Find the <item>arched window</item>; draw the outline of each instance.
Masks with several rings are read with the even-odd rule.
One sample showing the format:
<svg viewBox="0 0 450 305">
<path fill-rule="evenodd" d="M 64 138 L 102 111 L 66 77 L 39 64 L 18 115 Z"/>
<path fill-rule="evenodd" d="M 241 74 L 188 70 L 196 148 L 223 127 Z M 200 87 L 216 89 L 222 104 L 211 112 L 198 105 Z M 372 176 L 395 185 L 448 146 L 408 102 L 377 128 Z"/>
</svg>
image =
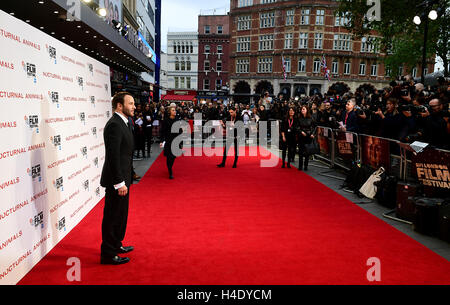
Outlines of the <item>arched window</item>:
<svg viewBox="0 0 450 305">
<path fill-rule="evenodd" d="M 179 59 L 180 58 L 176 57 L 175 62 L 175 69 L 176 71 L 180 70 L 180 66 Z"/>
</svg>

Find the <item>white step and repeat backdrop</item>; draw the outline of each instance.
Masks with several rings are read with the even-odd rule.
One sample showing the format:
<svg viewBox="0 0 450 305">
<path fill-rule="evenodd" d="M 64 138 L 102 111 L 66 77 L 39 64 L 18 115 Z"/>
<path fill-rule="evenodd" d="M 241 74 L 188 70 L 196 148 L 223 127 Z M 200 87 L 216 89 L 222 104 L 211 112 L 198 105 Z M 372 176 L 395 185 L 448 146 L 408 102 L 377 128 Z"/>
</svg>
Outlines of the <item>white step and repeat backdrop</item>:
<svg viewBox="0 0 450 305">
<path fill-rule="evenodd" d="M 59 242 L 104 197 L 104 190 L 99 184 L 105 154 L 102 130 L 112 113 L 111 106 L 109 67 L 0 10 L 0 199 L 0 284 L 15 284 Z"/>
</svg>

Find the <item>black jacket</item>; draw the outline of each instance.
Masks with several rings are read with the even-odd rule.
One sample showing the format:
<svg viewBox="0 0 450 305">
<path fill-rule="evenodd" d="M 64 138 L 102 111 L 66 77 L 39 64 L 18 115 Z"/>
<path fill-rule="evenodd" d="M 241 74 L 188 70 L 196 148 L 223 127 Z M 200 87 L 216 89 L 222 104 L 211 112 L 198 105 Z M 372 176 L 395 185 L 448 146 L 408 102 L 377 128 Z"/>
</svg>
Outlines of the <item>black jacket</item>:
<svg viewBox="0 0 450 305">
<path fill-rule="evenodd" d="M 131 130 L 118 114 L 115 113 L 109 120 L 105 126 L 104 131 L 105 155 L 105 160 L 100 181 L 100 185 L 104 187 L 111 187 L 124 181 L 128 188 L 132 182 L 132 158 L 134 146 L 133 135 Z"/>
<path fill-rule="evenodd" d="M 314 130 L 314 126 L 312 118 L 308 118 L 302 117 L 298 119 L 298 138 L 300 143 L 310 143 L 311 141 L 311 134 L 312 136 Z M 307 135 L 305 136 L 301 135 L 303 131 Z"/>
</svg>

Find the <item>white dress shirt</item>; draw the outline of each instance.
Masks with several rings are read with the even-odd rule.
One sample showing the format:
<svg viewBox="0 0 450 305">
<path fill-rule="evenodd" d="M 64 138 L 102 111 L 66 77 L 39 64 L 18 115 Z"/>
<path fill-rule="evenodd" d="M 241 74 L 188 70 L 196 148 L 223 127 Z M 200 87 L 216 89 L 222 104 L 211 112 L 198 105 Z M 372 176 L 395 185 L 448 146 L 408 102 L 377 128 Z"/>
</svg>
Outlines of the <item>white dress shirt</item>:
<svg viewBox="0 0 450 305">
<path fill-rule="evenodd" d="M 127 126 L 129 126 L 129 122 L 128 118 L 121 114 L 122 113 L 116 112 L 114 112 L 120 116 Z M 125 186 L 125 181 L 122 181 L 121 183 L 114 185 L 115 190 L 117 190 L 124 186 Z"/>
</svg>

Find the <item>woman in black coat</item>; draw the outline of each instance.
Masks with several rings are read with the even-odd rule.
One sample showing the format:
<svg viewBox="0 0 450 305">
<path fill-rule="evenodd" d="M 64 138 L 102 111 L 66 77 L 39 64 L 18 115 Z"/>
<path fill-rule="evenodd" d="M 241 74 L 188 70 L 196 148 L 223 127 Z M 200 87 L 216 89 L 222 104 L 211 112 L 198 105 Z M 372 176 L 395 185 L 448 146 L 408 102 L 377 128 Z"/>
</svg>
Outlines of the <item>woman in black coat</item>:
<svg viewBox="0 0 450 305">
<path fill-rule="evenodd" d="M 281 139 L 282 159 L 282 168 L 285 168 L 286 150 L 288 153 L 288 158 L 287 167 L 290 168 L 290 163 L 294 161 L 296 148 L 296 131 L 298 126 L 298 122 L 295 115 L 295 109 L 290 106 L 286 117 L 282 123 L 281 128 Z"/>
<path fill-rule="evenodd" d="M 305 145 L 311 143 L 313 136 L 314 126 L 313 121 L 311 117 L 311 113 L 309 109 L 305 104 L 300 108 L 300 112 L 298 122 L 298 134 L 299 156 L 299 163 L 298 170 L 307 170 L 308 167 L 309 155 L 307 154 Z"/>
<path fill-rule="evenodd" d="M 164 155 L 166 158 L 167 167 L 169 172 L 169 178 L 172 179 L 174 178 L 172 168 L 176 157 L 172 150 L 172 143 L 175 138 L 180 134 L 180 132 L 176 133 L 172 133 L 172 125 L 177 121 L 176 114 L 176 106 L 171 106 L 168 110 L 168 114 L 163 121 L 162 126 L 162 143 L 159 145 L 164 148 Z"/>
</svg>

